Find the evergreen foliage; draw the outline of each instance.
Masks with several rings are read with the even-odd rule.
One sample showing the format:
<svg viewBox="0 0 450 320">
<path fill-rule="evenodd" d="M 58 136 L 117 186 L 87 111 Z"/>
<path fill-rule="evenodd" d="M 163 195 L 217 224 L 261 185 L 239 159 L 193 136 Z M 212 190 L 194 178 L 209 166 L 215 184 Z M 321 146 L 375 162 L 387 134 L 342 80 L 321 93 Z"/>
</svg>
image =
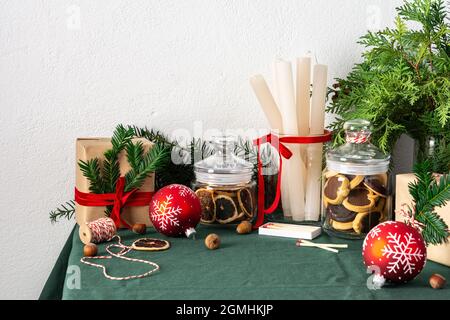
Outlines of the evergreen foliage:
<svg viewBox="0 0 450 320">
<path fill-rule="evenodd" d="M 373 143 L 385 152 L 391 152 L 395 143 L 402 133 L 406 133 L 416 140 L 419 146 L 419 162 L 429 157 L 435 172 L 450 172 L 450 30 L 447 10 L 443 0 L 412 0 L 397 9 L 398 16 L 395 21 L 395 27 L 376 32 L 369 32 L 359 39 L 359 43 L 364 46 L 363 61 L 355 66 L 346 79 L 338 79 L 332 91 L 333 101 L 326 111 L 337 114 L 337 119 L 329 126 L 334 132 L 334 146 L 344 143 L 343 123 L 349 119 L 361 118 L 369 120 L 374 124 Z M 426 142 L 429 137 L 435 137 L 435 156 L 431 157 L 426 151 Z M 419 26 L 414 28 L 411 24 Z"/>
<path fill-rule="evenodd" d="M 422 236 L 427 244 L 440 244 L 448 241 L 449 233 L 448 227 L 444 220 L 435 212 L 435 208 L 443 207 L 450 199 L 450 175 L 442 175 L 438 182 L 433 175 L 431 163 L 428 160 L 415 165 L 414 170 L 417 180 L 409 184 L 409 191 L 414 200 L 414 206 L 409 206 L 409 214 L 413 216 L 416 220 L 424 225 L 422 232 Z"/>
</svg>

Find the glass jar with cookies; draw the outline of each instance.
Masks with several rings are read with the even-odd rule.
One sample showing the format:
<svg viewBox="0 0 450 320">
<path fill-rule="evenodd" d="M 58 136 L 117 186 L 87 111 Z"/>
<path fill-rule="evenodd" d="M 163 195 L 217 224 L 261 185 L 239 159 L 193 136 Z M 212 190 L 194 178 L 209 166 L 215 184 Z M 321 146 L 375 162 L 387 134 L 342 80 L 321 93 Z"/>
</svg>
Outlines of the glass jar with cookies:
<svg viewBox="0 0 450 320">
<path fill-rule="evenodd" d="M 223 225 L 232 224 L 236 224 L 244 220 L 253 220 L 256 214 L 256 182 L 252 180 L 254 167 L 253 164 L 235 155 L 234 151 L 236 142 L 234 137 L 228 136 L 220 136 L 213 139 L 214 152 L 213 155 L 194 164 L 195 180 L 192 187 L 200 200 L 202 209 L 202 213 L 201 222 L 205 224 L 218 224 Z"/>
<path fill-rule="evenodd" d="M 326 155 L 326 166 L 323 177 L 322 218 L 323 228 L 329 235 L 347 238 L 363 239 L 369 231 L 378 224 L 391 219 L 391 193 L 388 173 L 390 157 L 382 152 L 370 142 L 372 127 L 370 122 L 362 119 L 357 119 L 345 122 L 344 127 L 346 134 L 346 143 L 338 148 L 328 151 Z"/>
</svg>

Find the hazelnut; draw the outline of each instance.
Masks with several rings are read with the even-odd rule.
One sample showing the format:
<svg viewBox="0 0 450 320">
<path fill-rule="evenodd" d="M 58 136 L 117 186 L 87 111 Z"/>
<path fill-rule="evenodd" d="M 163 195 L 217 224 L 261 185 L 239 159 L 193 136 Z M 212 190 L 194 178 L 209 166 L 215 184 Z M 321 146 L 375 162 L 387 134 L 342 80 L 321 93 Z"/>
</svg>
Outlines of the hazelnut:
<svg viewBox="0 0 450 320">
<path fill-rule="evenodd" d="M 134 233 L 141 234 L 145 234 L 146 232 L 146 225 L 144 224 L 135 224 L 132 226 L 132 230 Z"/>
<path fill-rule="evenodd" d="M 92 257 L 97 255 L 98 250 L 96 245 L 93 243 L 89 243 L 85 245 L 83 249 L 83 255 L 88 257 Z"/>
<path fill-rule="evenodd" d="M 446 280 L 442 275 L 438 274 L 433 274 L 429 279 L 430 286 L 434 289 L 440 289 L 444 288 L 446 284 Z"/>
<path fill-rule="evenodd" d="M 253 228 L 252 224 L 248 221 L 241 221 L 243 222 L 239 223 L 236 229 L 236 232 L 239 234 L 248 234 L 252 232 L 252 228 Z"/>
<path fill-rule="evenodd" d="M 214 250 L 220 247 L 220 242 L 221 244 L 220 238 L 217 234 L 211 233 L 213 234 L 209 234 L 205 239 L 205 245 L 208 249 L 213 250 Z"/>
</svg>

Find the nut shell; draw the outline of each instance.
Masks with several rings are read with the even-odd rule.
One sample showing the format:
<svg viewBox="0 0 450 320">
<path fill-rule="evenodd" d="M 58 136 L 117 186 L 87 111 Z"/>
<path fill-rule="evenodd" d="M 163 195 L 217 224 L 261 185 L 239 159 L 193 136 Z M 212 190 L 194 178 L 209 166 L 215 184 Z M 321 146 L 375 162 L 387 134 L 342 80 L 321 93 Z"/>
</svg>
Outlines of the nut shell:
<svg viewBox="0 0 450 320">
<path fill-rule="evenodd" d="M 243 222 L 239 223 L 236 229 L 236 232 L 239 234 L 248 234 L 252 232 L 252 228 L 253 228 L 252 224 L 248 221 L 241 221 Z"/>
<path fill-rule="evenodd" d="M 220 246 L 221 242 L 220 238 L 217 234 L 211 233 L 213 234 L 209 234 L 205 239 L 205 245 L 208 249 L 213 250 L 218 249 Z"/>
<path fill-rule="evenodd" d="M 434 274 L 430 277 L 429 281 L 430 285 L 433 289 L 441 289 L 445 287 L 446 283 L 446 278 L 439 274 Z"/>
<path fill-rule="evenodd" d="M 146 226 L 145 224 L 141 224 L 137 223 L 132 226 L 132 230 L 134 233 L 141 234 L 145 234 L 146 232 Z"/>
<path fill-rule="evenodd" d="M 93 243 L 89 243 L 85 245 L 83 249 L 83 255 L 86 257 L 92 257 L 97 255 L 98 251 L 98 250 L 97 246 Z"/>
</svg>

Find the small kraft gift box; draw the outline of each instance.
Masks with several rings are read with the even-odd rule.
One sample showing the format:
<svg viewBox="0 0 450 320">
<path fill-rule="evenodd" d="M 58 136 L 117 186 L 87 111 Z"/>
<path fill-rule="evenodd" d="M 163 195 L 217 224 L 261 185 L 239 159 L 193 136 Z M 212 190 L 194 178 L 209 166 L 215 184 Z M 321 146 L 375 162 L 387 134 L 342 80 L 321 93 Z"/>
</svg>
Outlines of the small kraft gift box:
<svg viewBox="0 0 450 320">
<path fill-rule="evenodd" d="M 83 193 L 89 193 L 90 182 L 83 174 L 78 164 L 79 160 L 87 161 L 94 158 L 98 158 L 101 164 L 105 161 L 104 152 L 112 148 L 111 138 L 78 138 L 76 142 L 76 189 Z M 120 216 L 121 220 L 125 221 L 131 226 L 137 223 L 144 224 L 148 226 L 152 225 L 149 218 L 149 205 L 141 206 L 125 206 L 122 208 Z M 79 226 L 105 216 L 106 206 L 84 206 L 76 203 L 76 220 Z M 121 176 L 124 176 L 131 168 L 127 160 L 126 151 L 122 151 L 119 155 L 118 159 L 119 163 Z M 155 179 L 154 172 L 146 178 L 142 186 L 136 192 L 154 192 L 154 183 Z M 131 141 L 134 143 L 141 142 L 144 148 L 144 152 L 148 152 L 154 144 L 145 138 L 135 138 Z M 125 227 L 122 223 L 120 227 Z"/>
<path fill-rule="evenodd" d="M 396 200 L 395 202 L 396 220 L 399 221 L 405 222 L 406 218 L 398 213 L 401 210 L 402 204 L 406 204 L 410 205 L 413 203 L 413 199 L 409 192 L 408 185 L 411 181 L 412 183 L 415 179 L 415 175 L 411 173 L 406 174 L 400 174 L 396 176 Z M 450 241 L 440 245 L 427 245 L 427 258 L 432 261 L 437 262 L 450 267 Z M 446 205 L 440 208 L 435 208 L 436 213 L 444 220 L 447 225 L 450 225 L 450 201 Z"/>
</svg>

